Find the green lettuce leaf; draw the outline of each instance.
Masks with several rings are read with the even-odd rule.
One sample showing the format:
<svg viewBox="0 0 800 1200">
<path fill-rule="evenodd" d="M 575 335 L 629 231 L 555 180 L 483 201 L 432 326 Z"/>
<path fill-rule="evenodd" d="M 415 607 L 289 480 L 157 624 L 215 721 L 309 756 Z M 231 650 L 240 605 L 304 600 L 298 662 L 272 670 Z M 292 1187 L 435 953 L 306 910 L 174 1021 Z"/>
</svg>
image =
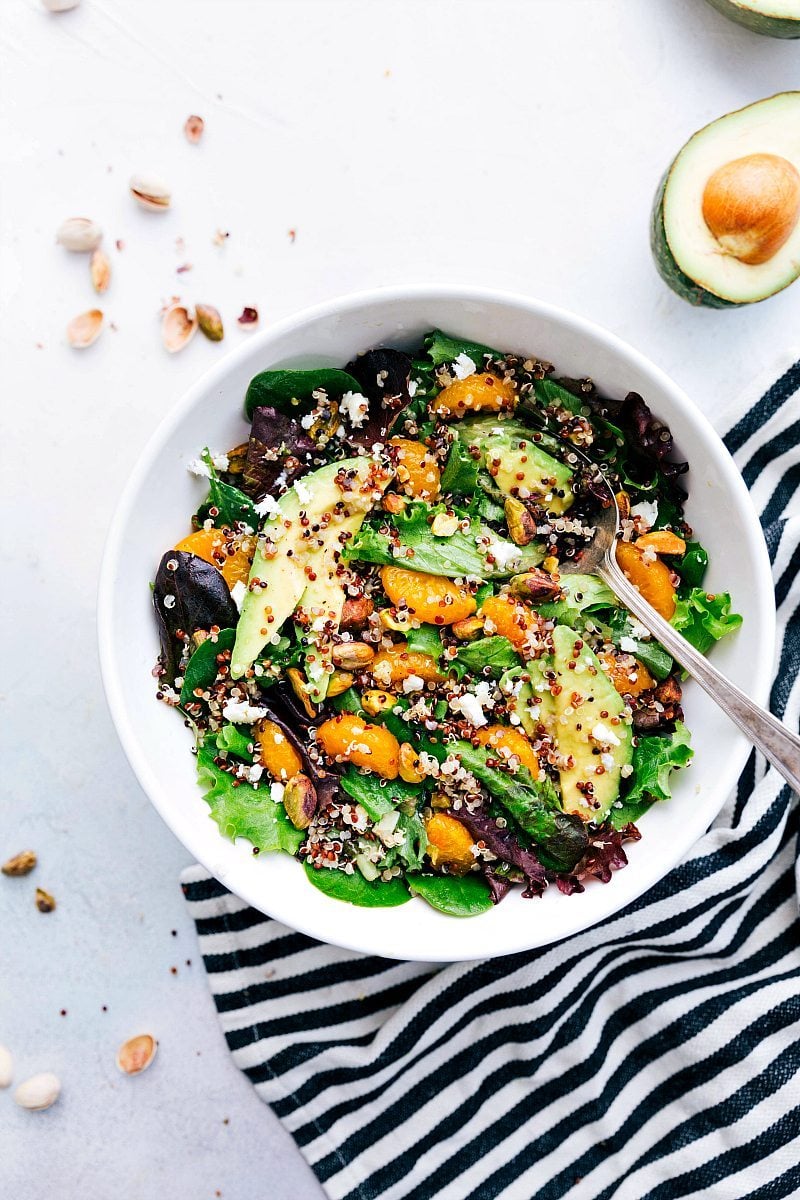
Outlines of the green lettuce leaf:
<svg viewBox="0 0 800 1200">
<path fill-rule="evenodd" d="M 499 635 L 484 638 L 475 642 L 460 646 L 455 659 L 449 661 L 448 667 L 455 670 L 459 679 L 469 673 L 483 676 L 485 668 L 489 667 L 489 674 L 495 678 L 499 678 L 507 671 L 520 665 L 520 658 L 510 641 L 504 637 Z"/>
<path fill-rule="evenodd" d="M 430 506 L 421 501 L 410 505 L 391 520 L 401 546 L 414 550 L 412 558 L 398 558 L 392 552 L 393 540 L 374 525 L 365 523 L 344 549 L 341 557 L 348 561 L 360 561 L 397 566 L 452 578 L 467 576 L 481 579 L 504 578 L 540 563 L 543 556 L 542 548 L 535 544 L 520 548 L 472 518 L 467 533 L 460 528 L 449 537 L 437 537 L 432 534 L 429 519 L 445 509 L 444 505 Z M 489 564 L 476 540 L 485 536 L 502 551 L 513 552 L 514 558 L 507 563 Z"/>
<path fill-rule="evenodd" d="M 455 494 L 469 497 L 473 496 L 478 486 L 479 463 L 470 454 L 468 448 L 461 439 L 457 438 L 452 443 L 441 477 L 441 490 L 443 494 Z"/>
<path fill-rule="evenodd" d="M 239 837 L 244 837 L 262 852 L 281 850 L 294 855 L 305 838 L 304 831 L 295 829 L 288 818 L 282 804 L 272 801 L 268 785 L 255 789 L 245 783 L 235 788 L 232 777 L 219 769 L 213 761 L 216 749 L 211 738 L 199 746 L 197 756 L 197 778 L 211 811 L 211 817 L 217 824 L 222 835 L 235 841 Z"/>
<path fill-rule="evenodd" d="M 718 640 L 739 628 L 742 623 L 742 617 L 738 614 L 731 612 L 731 598 L 729 593 L 709 594 L 701 588 L 695 587 L 686 596 L 679 596 L 671 623 L 694 646 L 703 654 Z"/>
<path fill-rule="evenodd" d="M 502 357 L 498 352 L 487 346 L 464 339 L 453 337 L 439 330 L 434 330 L 424 337 L 424 349 L 435 366 L 452 363 L 461 353 L 468 355 L 475 363 L 479 370 L 483 368 L 485 355 L 498 358 Z"/>
<path fill-rule="evenodd" d="M 561 586 L 564 593 L 563 599 L 538 605 L 538 611 L 546 617 L 574 628 L 581 623 L 582 614 L 617 607 L 618 601 L 610 588 L 597 576 L 580 574 L 568 574 L 561 579 Z"/>
<path fill-rule="evenodd" d="M 631 786 L 622 803 L 632 804 L 647 800 L 658 800 L 663 801 L 671 799 L 670 775 L 673 770 L 687 766 L 693 755 L 689 731 L 683 723 L 677 722 L 673 733 L 664 735 L 639 735 L 633 757 L 633 774 L 631 778 Z"/>
<path fill-rule="evenodd" d="M 243 733 L 241 729 L 234 723 L 226 723 L 215 735 L 217 750 L 224 752 L 248 763 L 253 763 L 253 751 L 249 748 L 253 745 L 252 738 Z M 252 727 L 248 726 L 248 731 Z"/>
</svg>

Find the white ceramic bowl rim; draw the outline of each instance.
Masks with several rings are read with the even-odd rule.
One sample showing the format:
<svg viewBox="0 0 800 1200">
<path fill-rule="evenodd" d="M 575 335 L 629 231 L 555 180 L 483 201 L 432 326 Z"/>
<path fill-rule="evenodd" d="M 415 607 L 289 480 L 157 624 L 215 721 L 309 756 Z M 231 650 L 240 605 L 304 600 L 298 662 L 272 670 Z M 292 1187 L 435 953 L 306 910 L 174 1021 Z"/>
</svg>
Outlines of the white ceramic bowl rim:
<svg viewBox="0 0 800 1200">
<path fill-rule="evenodd" d="M 634 887 L 621 885 L 631 866 L 606 885 L 592 885 L 577 901 L 583 910 L 551 932 L 532 919 L 528 933 L 504 936 L 503 927 L 494 922 L 489 938 L 480 932 L 484 917 L 458 922 L 434 913 L 433 936 L 417 940 L 413 928 L 420 920 L 411 917 L 409 930 L 400 915 L 425 902 L 416 900 L 395 910 L 356 910 L 321 895 L 302 877 L 301 884 L 318 898 L 306 913 L 274 893 L 266 904 L 260 888 L 211 854 L 200 831 L 202 816 L 196 822 L 183 820 L 174 808 L 135 729 L 117 654 L 118 632 L 114 622 L 115 589 L 139 495 L 157 454 L 205 395 L 220 388 L 237 364 L 263 349 L 263 368 L 275 361 L 269 349 L 287 335 L 326 318 L 338 318 L 391 302 L 497 306 L 517 309 L 534 319 L 559 323 L 631 365 L 669 396 L 672 405 L 713 449 L 715 471 L 742 523 L 737 530 L 753 568 L 754 610 L 759 614 L 758 627 L 750 630 L 755 649 L 748 678 L 748 693 L 763 704 L 768 696 L 774 649 L 775 619 L 770 567 L 764 541 L 741 475 L 706 418 L 664 372 L 623 341 L 590 321 L 549 304 L 497 290 L 467 286 L 406 285 L 347 295 L 300 312 L 251 337 L 202 376 L 164 418 L 145 447 L 125 487 L 110 526 L 100 577 L 98 599 L 98 634 L 102 677 L 109 706 L 124 751 L 141 785 L 167 824 L 193 855 L 245 901 L 312 937 L 359 951 L 400 958 L 442 962 L 492 957 L 547 944 L 585 929 L 632 902 L 674 868 L 716 816 L 745 763 L 750 748 L 743 736 L 732 730 L 727 760 L 715 777 L 714 802 L 704 799 L 700 816 L 689 814 L 679 825 L 680 834 L 645 868 L 638 871 Z M 472 926 L 475 934 L 463 938 L 458 930 Z M 491 914 L 499 916 L 508 900 Z M 241 864 L 251 858 L 248 850 Z"/>
</svg>

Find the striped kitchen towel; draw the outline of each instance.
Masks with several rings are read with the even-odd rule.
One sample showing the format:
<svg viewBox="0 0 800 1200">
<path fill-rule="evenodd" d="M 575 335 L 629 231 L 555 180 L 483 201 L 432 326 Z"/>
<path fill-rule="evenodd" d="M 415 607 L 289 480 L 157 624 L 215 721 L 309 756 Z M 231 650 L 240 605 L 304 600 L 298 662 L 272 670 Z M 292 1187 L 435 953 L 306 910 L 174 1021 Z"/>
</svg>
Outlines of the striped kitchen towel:
<svg viewBox="0 0 800 1200">
<path fill-rule="evenodd" d="M 798 805 L 778 775 L 754 752 L 722 814 L 685 861 L 654 889 L 605 923 L 552 947 L 496 960 L 439 967 L 369 957 L 317 943 L 248 908 L 198 866 L 185 871 L 183 882 L 223 1029 L 235 1061 L 282 1120 L 331 1198 L 398 1200 L 667 1200 L 700 1196 L 723 1200 L 769 1200 L 800 1195 L 800 925 L 797 900 Z M 730 426 L 726 439 L 760 510 L 773 567 L 780 628 L 771 709 L 798 728 L 800 637 L 800 492 L 800 366 L 797 362 Z"/>
</svg>

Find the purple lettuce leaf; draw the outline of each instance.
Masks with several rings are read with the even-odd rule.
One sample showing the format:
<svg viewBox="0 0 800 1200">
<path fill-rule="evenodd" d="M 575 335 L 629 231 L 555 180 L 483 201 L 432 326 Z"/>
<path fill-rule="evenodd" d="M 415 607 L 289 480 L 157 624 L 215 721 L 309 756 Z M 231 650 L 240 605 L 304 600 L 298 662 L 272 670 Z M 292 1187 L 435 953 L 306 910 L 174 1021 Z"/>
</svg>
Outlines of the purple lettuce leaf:
<svg viewBox="0 0 800 1200">
<path fill-rule="evenodd" d="M 408 354 L 394 349 L 375 349 L 358 356 L 345 367 L 346 372 L 358 380 L 362 393 L 369 403 L 367 418 L 360 428 L 349 430 L 345 440 L 351 446 L 369 449 L 374 443 L 382 443 L 400 414 L 411 402 L 408 386 L 412 360 Z"/>
<path fill-rule="evenodd" d="M 634 842 L 640 840 L 641 834 L 636 826 L 630 823 L 617 831 L 610 823 L 606 822 L 590 833 L 589 846 L 584 856 L 572 872 L 549 875 L 559 890 L 566 895 L 584 892 L 584 882 L 589 878 L 594 878 L 605 884 L 611 880 L 613 871 L 621 869 L 629 862 L 622 846 L 624 842 Z"/>
<path fill-rule="evenodd" d="M 485 846 L 505 862 L 520 869 L 525 876 L 526 886 L 523 896 L 530 897 L 541 895 L 547 886 L 547 872 L 533 851 L 520 846 L 513 834 L 508 828 L 501 827 L 495 819 L 480 810 L 471 813 L 464 808 L 458 811 L 450 810 L 449 814 L 464 825 L 476 841 L 482 841 Z"/>
<path fill-rule="evenodd" d="M 295 418 L 271 407 L 261 406 L 254 410 L 253 418 L 242 482 L 242 490 L 257 502 L 269 494 L 274 494 L 278 478 L 284 475 L 287 485 L 310 468 L 316 447 L 314 442 Z"/>
</svg>

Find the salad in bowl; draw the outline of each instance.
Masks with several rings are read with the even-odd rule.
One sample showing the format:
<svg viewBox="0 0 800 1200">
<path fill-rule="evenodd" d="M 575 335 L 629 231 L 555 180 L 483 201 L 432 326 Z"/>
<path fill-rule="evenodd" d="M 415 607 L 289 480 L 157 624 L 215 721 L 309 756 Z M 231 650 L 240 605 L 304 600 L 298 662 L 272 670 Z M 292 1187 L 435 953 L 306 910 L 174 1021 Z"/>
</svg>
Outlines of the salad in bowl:
<svg viewBox="0 0 800 1200">
<path fill-rule="evenodd" d="M 178 709 L 192 734 L 199 784 L 221 836 L 251 842 L 254 855 L 278 851 L 296 857 L 310 884 L 336 899 L 367 907 L 397 907 L 417 895 L 443 913 L 464 917 L 486 912 L 517 886 L 526 898 L 550 888 L 569 896 L 626 864 L 625 844 L 640 839 L 637 822 L 650 805 L 671 800 L 670 775 L 691 762 L 690 732 L 683 721 L 681 670 L 599 578 L 579 571 L 608 481 L 623 516 L 616 560 L 647 601 L 703 652 L 740 624 L 728 593 L 703 589 L 708 556 L 683 517 L 687 463 L 674 460 L 671 432 L 637 393 L 609 399 L 586 379 L 557 378 L 550 364 L 435 331 L 414 351 L 382 347 L 363 352 L 341 369 L 267 370 L 254 376 L 244 397 L 250 437 L 237 447 L 205 447 L 190 467 L 207 485 L 204 499 L 158 564 L 152 593 L 162 652 L 155 670 L 158 700 Z"/>
</svg>

